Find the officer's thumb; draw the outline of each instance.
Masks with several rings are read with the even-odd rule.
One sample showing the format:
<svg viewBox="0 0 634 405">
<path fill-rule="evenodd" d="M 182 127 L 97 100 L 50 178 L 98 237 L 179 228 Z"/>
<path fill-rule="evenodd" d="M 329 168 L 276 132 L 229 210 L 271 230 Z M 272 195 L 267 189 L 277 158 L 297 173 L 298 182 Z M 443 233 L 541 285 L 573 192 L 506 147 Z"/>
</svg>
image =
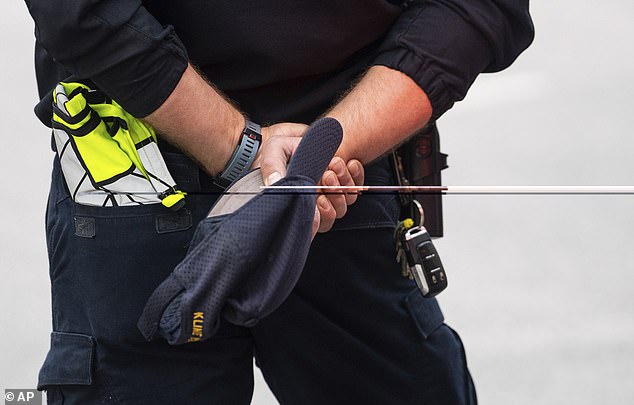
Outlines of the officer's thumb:
<svg viewBox="0 0 634 405">
<path fill-rule="evenodd" d="M 298 137 L 276 136 L 272 136 L 265 141 L 262 146 L 260 164 L 261 172 L 263 181 L 266 186 L 272 185 L 286 175 L 286 167 L 289 160 L 296 149 L 301 139 Z"/>
</svg>

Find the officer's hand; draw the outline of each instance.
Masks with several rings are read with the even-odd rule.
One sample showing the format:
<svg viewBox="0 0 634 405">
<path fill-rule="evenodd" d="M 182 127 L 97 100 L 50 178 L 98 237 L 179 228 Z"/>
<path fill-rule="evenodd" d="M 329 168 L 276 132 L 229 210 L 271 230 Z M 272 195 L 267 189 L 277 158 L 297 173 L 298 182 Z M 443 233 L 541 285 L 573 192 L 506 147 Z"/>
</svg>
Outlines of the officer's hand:
<svg viewBox="0 0 634 405">
<path fill-rule="evenodd" d="M 260 167 L 265 185 L 271 185 L 286 175 L 286 164 L 296 149 L 302 136 L 307 128 L 305 124 L 289 123 L 282 123 L 262 128 L 262 143 L 252 167 Z M 313 220 L 313 238 L 317 231 L 325 232 L 331 229 L 335 219 L 340 218 L 347 212 L 347 206 L 356 201 L 356 195 L 332 194 L 318 196 L 317 206 Z M 325 173 L 320 184 L 325 185 L 338 185 L 349 186 L 362 185 L 364 178 L 362 165 L 357 160 L 351 160 L 346 164 L 341 158 L 335 157 L 330 163 L 328 169 Z"/>
<path fill-rule="evenodd" d="M 295 151 L 308 126 L 303 124 L 295 123 L 280 123 L 267 127 L 263 127 L 261 131 L 262 138 L 262 142 L 252 166 L 261 168 L 262 175 L 265 185 L 271 185 L 286 175 L 286 166 L 290 158 Z"/>
</svg>

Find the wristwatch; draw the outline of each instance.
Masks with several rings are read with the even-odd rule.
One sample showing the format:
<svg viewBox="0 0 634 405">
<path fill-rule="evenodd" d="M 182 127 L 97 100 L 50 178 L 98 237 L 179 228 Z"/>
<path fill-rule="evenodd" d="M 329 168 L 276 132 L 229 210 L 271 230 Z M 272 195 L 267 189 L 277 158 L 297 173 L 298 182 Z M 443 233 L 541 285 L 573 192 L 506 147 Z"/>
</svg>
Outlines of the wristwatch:
<svg viewBox="0 0 634 405">
<path fill-rule="evenodd" d="M 229 161 L 226 166 L 220 174 L 214 178 L 214 183 L 221 188 L 225 189 L 235 180 L 248 171 L 255 158 L 261 143 L 261 126 L 246 119 L 246 124 L 241 136 L 240 140 Z"/>
</svg>

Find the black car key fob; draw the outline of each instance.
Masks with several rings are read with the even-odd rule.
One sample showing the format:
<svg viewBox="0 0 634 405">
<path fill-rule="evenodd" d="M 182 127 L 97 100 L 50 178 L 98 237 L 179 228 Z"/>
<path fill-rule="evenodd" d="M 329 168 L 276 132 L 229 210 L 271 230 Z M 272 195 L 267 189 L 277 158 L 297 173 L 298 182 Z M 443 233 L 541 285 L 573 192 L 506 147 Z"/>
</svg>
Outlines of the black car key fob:
<svg viewBox="0 0 634 405">
<path fill-rule="evenodd" d="M 424 297 L 433 297 L 443 291 L 447 286 L 447 276 L 439 256 L 428 232 L 423 226 L 414 226 L 401 234 L 401 245 L 406 257 L 410 272 Z"/>
</svg>

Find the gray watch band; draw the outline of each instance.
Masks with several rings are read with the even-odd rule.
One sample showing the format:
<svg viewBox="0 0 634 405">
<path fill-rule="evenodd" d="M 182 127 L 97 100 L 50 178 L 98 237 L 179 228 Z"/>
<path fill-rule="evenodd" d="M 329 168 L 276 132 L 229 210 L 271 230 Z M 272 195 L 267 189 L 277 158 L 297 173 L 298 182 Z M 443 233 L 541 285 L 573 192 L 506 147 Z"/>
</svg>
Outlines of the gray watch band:
<svg viewBox="0 0 634 405">
<path fill-rule="evenodd" d="M 252 122 L 247 120 L 245 128 L 242 133 L 240 141 L 225 168 L 214 180 L 215 184 L 223 189 L 228 187 L 235 180 L 248 171 L 255 158 L 261 142 L 261 126 Z"/>
</svg>

